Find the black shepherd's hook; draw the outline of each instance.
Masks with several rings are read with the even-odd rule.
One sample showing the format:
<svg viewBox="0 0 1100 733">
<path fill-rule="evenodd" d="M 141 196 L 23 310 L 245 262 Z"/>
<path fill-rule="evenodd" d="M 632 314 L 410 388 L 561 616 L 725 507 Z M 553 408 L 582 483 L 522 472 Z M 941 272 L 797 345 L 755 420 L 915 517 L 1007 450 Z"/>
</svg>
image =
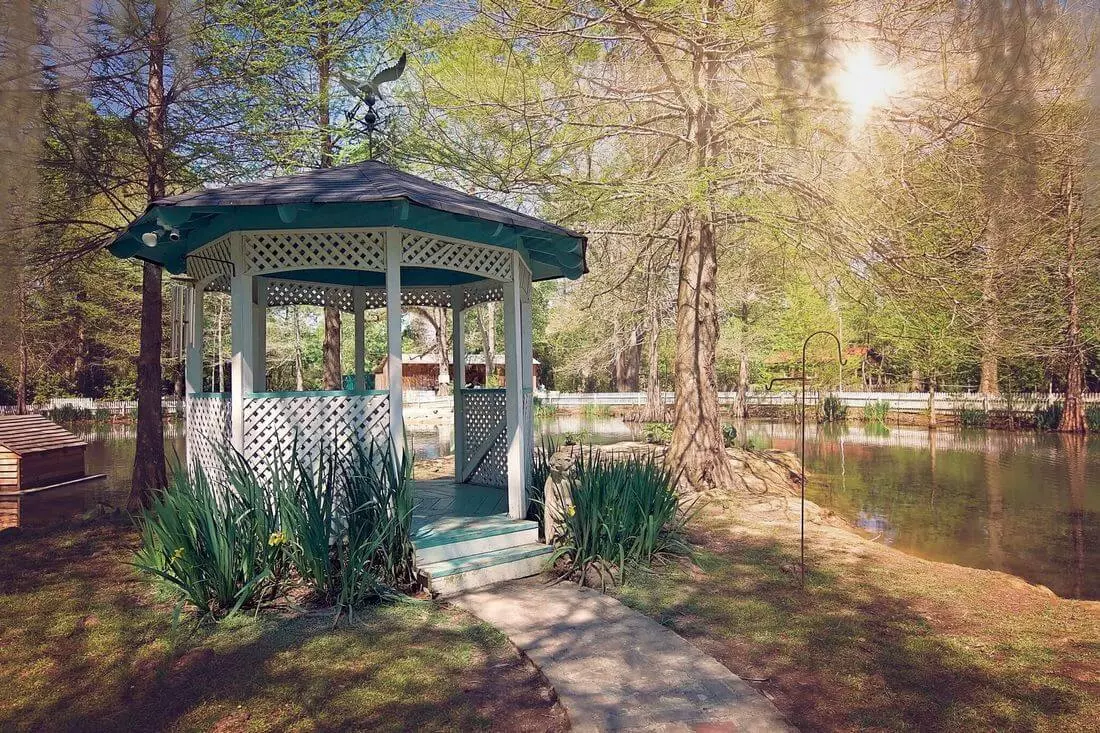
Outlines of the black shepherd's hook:
<svg viewBox="0 0 1100 733">
<path fill-rule="evenodd" d="M 821 335 L 827 335 L 833 338 L 836 343 L 839 369 L 839 386 L 843 386 L 843 367 L 845 363 L 842 354 L 842 347 L 839 339 L 833 332 L 823 330 L 812 333 L 804 340 L 802 352 L 802 367 L 800 375 L 793 377 L 778 377 L 771 379 L 766 387 L 766 391 L 771 391 L 773 384 L 780 381 L 799 381 L 801 385 L 801 428 L 800 451 L 800 479 L 801 501 L 800 512 L 800 584 L 804 589 L 805 555 L 805 491 L 806 481 L 805 474 L 806 452 L 806 414 L 807 348 L 810 341 L 815 337 Z"/>
</svg>

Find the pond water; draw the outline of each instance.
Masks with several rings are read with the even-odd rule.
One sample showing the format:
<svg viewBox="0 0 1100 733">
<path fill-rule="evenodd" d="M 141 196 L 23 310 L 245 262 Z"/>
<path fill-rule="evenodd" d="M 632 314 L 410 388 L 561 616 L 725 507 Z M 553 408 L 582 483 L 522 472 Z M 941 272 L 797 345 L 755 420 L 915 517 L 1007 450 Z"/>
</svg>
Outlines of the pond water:
<svg viewBox="0 0 1100 733">
<path fill-rule="evenodd" d="M 808 498 L 836 511 L 880 541 L 917 556 L 981 568 L 998 569 L 1047 586 L 1063 597 L 1100 598 L 1100 439 L 1038 433 L 971 430 L 928 430 L 900 427 L 892 429 L 809 425 L 807 431 Z M 134 432 L 131 426 L 115 426 L 83 434 L 89 442 L 88 471 L 107 473 L 111 480 L 89 500 L 116 503 L 126 494 L 134 451 Z M 563 416 L 538 421 L 539 435 L 572 436 L 584 443 L 601 444 L 637 439 L 637 427 L 616 419 Z M 798 451 L 799 425 L 750 420 L 739 427 L 739 441 L 758 447 Z M 429 458 L 452 454 L 454 433 L 449 425 L 409 430 L 418 457 Z M 174 424 L 165 431 L 168 456 L 184 456 L 183 427 Z"/>
</svg>

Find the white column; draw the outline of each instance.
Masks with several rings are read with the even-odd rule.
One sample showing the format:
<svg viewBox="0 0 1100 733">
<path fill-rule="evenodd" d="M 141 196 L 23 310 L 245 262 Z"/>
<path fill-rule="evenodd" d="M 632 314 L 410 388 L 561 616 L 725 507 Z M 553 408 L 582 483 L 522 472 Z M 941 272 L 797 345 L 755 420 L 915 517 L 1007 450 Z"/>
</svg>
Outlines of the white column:
<svg viewBox="0 0 1100 733">
<path fill-rule="evenodd" d="M 521 359 L 520 368 L 523 390 L 521 406 L 524 418 L 523 427 L 524 435 L 525 477 L 529 477 L 533 461 L 534 442 L 533 403 L 533 353 L 531 315 L 531 285 L 530 274 L 521 258 L 517 257 L 520 261 L 523 276 L 520 280 L 520 302 L 521 314 L 519 327 L 521 335 Z M 524 409 L 529 403 L 530 409 Z"/>
<path fill-rule="evenodd" d="M 253 277 L 245 273 L 246 265 L 238 234 L 233 239 L 235 274 L 231 280 L 231 390 L 232 444 L 238 450 L 243 452 L 245 428 L 243 410 L 245 395 L 253 390 L 253 371 L 252 354 L 254 346 L 253 335 Z"/>
<path fill-rule="evenodd" d="M 465 340 L 463 314 L 464 287 L 456 286 L 451 289 L 452 330 L 452 347 L 454 434 L 455 477 L 457 481 L 465 481 L 465 449 L 463 389 L 465 381 Z"/>
<path fill-rule="evenodd" d="M 253 371 L 254 391 L 261 392 L 266 391 L 266 367 L 267 331 L 266 327 L 267 309 L 267 279 L 257 276 L 254 283 L 255 287 L 255 307 L 253 311 L 253 334 L 254 344 Z"/>
<path fill-rule="evenodd" d="M 386 304 L 387 310 L 388 378 L 390 433 L 398 456 L 403 455 L 404 443 L 402 394 L 401 331 L 402 314 L 401 309 L 401 235 L 399 230 L 390 228 L 386 232 Z"/>
<path fill-rule="evenodd" d="M 523 381 L 521 376 L 522 350 L 520 287 L 516 280 L 523 264 L 518 253 L 513 253 L 513 279 L 504 284 L 504 330 L 505 352 L 506 407 L 507 478 L 509 514 L 513 519 L 522 519 L 526 514 L 526 459 L 525 431 L 523 426 L 522 397 Z"/>
<path fill-rule="evenodd" d="M 187 349 L 185 361 L 185 369 L 186 391 L 188 395 L 203 392 L 203 352 L 204 338 L 203 299 L 206 285 L 206 281 L 200 281 L 195 284 L 191 292 Z"/>
<path fill-rule="evenodd" d="M 352 288 L 354 320 L 354 352 L 355 386 L 356 391 L 365 391 L 365 314 L 366 292 L 360 285 Z"/>
</svg>

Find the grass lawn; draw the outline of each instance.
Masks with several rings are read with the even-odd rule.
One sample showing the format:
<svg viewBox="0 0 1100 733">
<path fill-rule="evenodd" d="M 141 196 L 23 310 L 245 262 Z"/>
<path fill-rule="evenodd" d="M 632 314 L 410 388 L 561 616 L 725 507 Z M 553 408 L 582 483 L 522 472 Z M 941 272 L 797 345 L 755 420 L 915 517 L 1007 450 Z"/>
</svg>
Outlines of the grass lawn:
<svg viewBox="0 0 1100 733">
<path fill-rule="evenodd" d="M 446 730 L 486 728 L 513 730 L 559 730 L 567 727 L 565 716 L 544 679 L 495 630 L 451 606 L 423 602 L 375 607 L 357 614 L 355 622 L 333 629 L 331 613 L 238 618 L 215 625 L 171 624 L 172 606 L 127 564 L 138 538 L 128 526 L 98 522 L 50 530 L 0 532 L 0 730 L 215 730 L 219 731 Z"/>
<path fill-rule="evenodd" d="M 636 578 L 619 592 L 624 601 L 675 630 L 765 692 L 793 724 L 804 730 L 1096 730 L 1100 715 L 1100 603 L 1062 600 L 1005 575 L 920 560 L 871 542 L 837 526 L 813 526 L 809 532 L 806 591 L 798 589 L 797 510 L 758 516 L 748 507 L 710 508 L 697 519 L 693 539 L 701 549 L 695 563 Z"/>
</svg>

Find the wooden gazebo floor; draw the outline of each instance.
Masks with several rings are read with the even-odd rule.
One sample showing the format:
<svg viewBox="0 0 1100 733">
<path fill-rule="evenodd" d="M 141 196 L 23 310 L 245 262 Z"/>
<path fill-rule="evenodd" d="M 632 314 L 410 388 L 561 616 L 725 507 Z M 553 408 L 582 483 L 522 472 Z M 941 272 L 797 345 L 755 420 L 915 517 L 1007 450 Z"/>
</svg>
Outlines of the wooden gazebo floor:
<svg viewBox="0 0 1100 733">
<path fill-rule="evenodd" d="M 503 488 L 458 483 L 451 477 L 435 479 L 416 481 L 414 490 L 416 505 L 413 514 L 413 531 L 415 532 L 423 526 L 448 517 L 473 518 L 506 514 L 508 510 L 507 493 Z"/>
</svg>

